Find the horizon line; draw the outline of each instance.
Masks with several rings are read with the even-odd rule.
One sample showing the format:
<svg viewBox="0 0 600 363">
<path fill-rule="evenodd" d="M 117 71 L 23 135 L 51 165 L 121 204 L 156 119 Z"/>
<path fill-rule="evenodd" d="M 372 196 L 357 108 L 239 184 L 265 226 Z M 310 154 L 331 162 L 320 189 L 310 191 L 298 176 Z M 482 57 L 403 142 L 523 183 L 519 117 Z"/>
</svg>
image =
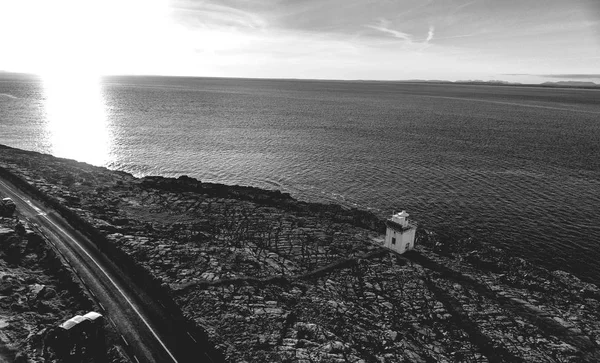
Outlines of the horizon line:
<svg viewBox="0 0 600 363">
<path fill-rule="evenodd" d="M 480 79 L 467 79 L 454 81 L 443 79 L 391 79 L 387 80 L 375 79 L 338 79 L 320 78 L 266 77 L 203 76 L 191 75 L 141 74 L 102 74 L 98 77 L 156 77 L 218 79 L 263 80 L 284 81 L 311 81 L 334 82 L 363 82 L 386 83 L 443 83 L 484 85 L 495 86 L 538 86 L 551 85 L 561 86 L 561 82 L 588 83 L 587 87 L 600 87 L 600 84 L 592 81 L 572 80 L 556 81 L 558 82 L 549 81 L 537 83 L 530 83 L 514 82 L 497 79 L 482 80 Z M 504 74 L 507 75 L 524 75 L 563 79 L 573 75 L 572 79 L 583 75 L 575 74 L 538 75 L 530 74 Z M 32 72 L 20 72 L 0 70 L 0 74 L 7 74 L 22 75 L 43 78 L 43 74 Z M 584 85 L 562 85 L 575 88 L 580 87 L 586 87 L 585 83 Z"/>
</svg>

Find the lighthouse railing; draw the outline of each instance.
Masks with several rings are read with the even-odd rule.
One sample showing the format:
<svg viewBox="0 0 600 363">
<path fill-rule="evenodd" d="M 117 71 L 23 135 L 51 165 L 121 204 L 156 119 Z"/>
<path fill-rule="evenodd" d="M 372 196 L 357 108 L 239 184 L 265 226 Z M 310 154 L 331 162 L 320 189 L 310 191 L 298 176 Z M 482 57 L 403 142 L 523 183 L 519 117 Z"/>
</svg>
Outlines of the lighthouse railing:
<svg viewBox="0 0 600 363">
<path fill-rule="evenodd" d="M 395 229 L 399 231 L 404 231 L 418 227 L 416 226 L 419 224 L 411 220 L 406 220 L 408 225 L 404 226 L 390 219 L 389 219 L 387 220 L 386 221 L 386 225 L 391 228 Z"/>
</svg>

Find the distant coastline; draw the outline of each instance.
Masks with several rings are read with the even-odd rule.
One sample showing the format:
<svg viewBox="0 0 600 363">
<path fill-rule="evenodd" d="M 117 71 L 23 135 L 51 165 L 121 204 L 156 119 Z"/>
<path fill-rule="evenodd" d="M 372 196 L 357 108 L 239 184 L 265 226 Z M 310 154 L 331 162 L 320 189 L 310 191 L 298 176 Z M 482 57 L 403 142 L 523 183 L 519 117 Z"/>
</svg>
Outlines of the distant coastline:
<svg viewBox="0 0 600 363">
<path fill-rule="evenodd" d="M 124 78 L 155 78 L 159 79 L 172 78 L 205 79 L 209 80 L 216 79 L 245 80 L 291 81 L 308 82 L 330 82 L 353 83 L 374 83 L 405 84 L 418 83 L 450 85 L 470 85 L 493 86 L 532 87 L 557 88 L 578 89 L 600 89 L 600 84 L 589 81 L 574 81 L 570 80 L 553 82 L 549 81 L 541 83 L 529 83 L 511 82 L 500 80 L 459 80 L 455 81 L 434 79 L 434 80 L 413 79 L 405 80 L 375 80 L 357 79 L 351 80 L 329 79 L 312 79 L 290 78 L 272 78 L 250 77 L 226 77 L 192 76 L 168 75 L 105 75 L 101 77 L 105 80 L 116 80 Z M 42 76 L 35 74 L 15 72 L 11 72 L 0 70 L 0 81 L 4 79 L 33 80 L 42 80 Z"/>
<path fill-rule="evenodd" d="M 600 89 L 600 84 L 592 82 L 569 81 L 546 82 L 538 84 L 511 82 L 496 80 L 485 81 L 481 80 L 465 80 L 455 81 L 433 80 L 411 80 L 404 83 L 422 83 L 445 84 L 470 85 L 500 86 L 530 87 L 566 88 L 591 89 Z"/>
</svg>

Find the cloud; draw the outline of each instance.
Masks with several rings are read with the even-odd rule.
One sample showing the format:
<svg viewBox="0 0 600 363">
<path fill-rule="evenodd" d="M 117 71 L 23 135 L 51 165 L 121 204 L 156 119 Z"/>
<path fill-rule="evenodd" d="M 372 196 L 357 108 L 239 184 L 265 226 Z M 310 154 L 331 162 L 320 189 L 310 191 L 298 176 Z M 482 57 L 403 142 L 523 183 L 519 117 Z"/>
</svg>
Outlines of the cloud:
<svg viewBox="0 0 600 363">
<path fill-rule="evenodd" d="M 474 4 L 478 2 L 478 0 L 473 0 L 475 1 L 471 1 L 458 6 L 453 10 L 456 11 L 457 11 L 467 7 Z"/>
<path fill-rule="evenodd" d="M 209 2 L 200 2 L 184 0 L 178 0 L 171 6 L 176 16 L 180 19 L 193 24 L 199 24 L 207 26 L 232 26 L 242 28 L 259 29 L 267 27 L 267 22 L 260 16 L 254 12 L 242 10 L 235 7 Z"/>
<path fill-rule="evenodd" d="M 390 28 L 389 25 L 389 21 L 385 20 L 386 19 L 381 19 L 379 25 L 366 25 L 366 27 L 383 32 L 389 34 L 390 34 L 395 37 L 409 42 L 412 42 L 412 37 L 410 34 L 406 33 L 396 30 Z"/>
<path fill-rule="evenodd" d="M 413 35 L 408 33 L 404 32 L 391 28 L 388 20 L 381 18 L 378 25 L 366 25 L 366 27 L 391 35 L 394 37 L 402 40 L 409 45 L 414 46 L 418 48 L 423 49 L 429 46 L 429 42 L 434 38 L 435 28 L 432 24 L 429 28 L 426 39 L 422 41 L 415 41 Z"/>
<path fill-rule="evenodd" d="M 426 41 L 427 42 L 431 41 L 432 40 L 434 36 L 434 32 L 435 30 L 434 26 L 430 26 L 429 28 L 428 35 Z"/>
</svg>

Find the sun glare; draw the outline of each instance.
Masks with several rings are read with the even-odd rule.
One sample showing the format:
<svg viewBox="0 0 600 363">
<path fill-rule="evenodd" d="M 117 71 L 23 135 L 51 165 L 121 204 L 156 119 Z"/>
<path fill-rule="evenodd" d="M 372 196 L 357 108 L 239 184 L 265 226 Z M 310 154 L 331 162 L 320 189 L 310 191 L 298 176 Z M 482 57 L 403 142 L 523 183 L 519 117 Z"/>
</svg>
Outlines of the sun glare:
<svg viewBox="0 0 600 363">
<path fill-rule="evenodd" d="M 64 74 L 62 75 L 47 75 L 43 77 L 45 93 L 45 101 L 47 128 L 52 147 L 52 153 L 56 156 L 69 158 L 90 163 L 96 165 L 105 165 L 109 162 L 110 152 L 110 135 L 99 77 L 78 74 L 74 75 Z"/>
<path fill-rule="evenodd" d="M 148 68 L 148 64 L 154 64 L 160 61 L 164 45 L 172 43 L 168 0 L 92 0 L 88 1 L 66 0 L 49 1 L 45 0 L 0 0 L 0 32 L 3 36 L 2 61 L 9 70 L 31 72 L 43 75 L 53 75 L 71 72 L 90 74 L 126 73 L 140 66 Z"/>
<path fill-rule="evenodd" d="M 70 0 L 46 1 L 26 0 L 21 3 L 14 3 L 14 13 L 22 12 L 29 25 L 14 23 L 15 27 L 22 29 L 19 36 L 22 44 L 28 44 L 30 48 L 22 47 L 24 52 L 35 49 L 31 54 L 27 53 L 28 64 L 42 77 L 45 93 L 45 107 L 48 133 L 54 155 L 78 160 L 97 165 L 105 165 L 110 162 L 111 137 L 100 80 L 101 75 L 134 67 L 145 54 L 138 48 L 149 46 L 142 40 L 154 38 L 164 24 L 162 20 L 167 15 L 167 2 L 163 0 L 147 1 L 136 0 L 122 1 L 113 0 L 97 1 L 80 1 Z M 147 57 L 149 62 L 155 61 L 152 57 Z M 31 7 L 38 10 L 32 13 Z"/>
</svg>

